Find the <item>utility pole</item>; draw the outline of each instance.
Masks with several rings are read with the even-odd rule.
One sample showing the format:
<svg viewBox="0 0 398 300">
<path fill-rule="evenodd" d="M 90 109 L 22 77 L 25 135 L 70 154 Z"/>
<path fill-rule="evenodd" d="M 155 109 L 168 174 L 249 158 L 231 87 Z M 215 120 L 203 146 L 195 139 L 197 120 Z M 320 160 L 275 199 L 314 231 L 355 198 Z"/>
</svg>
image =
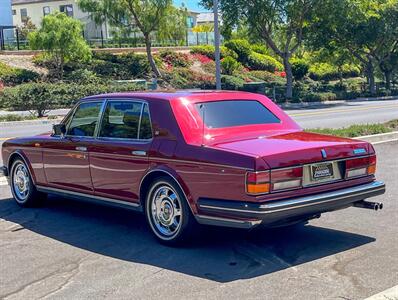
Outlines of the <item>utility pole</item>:
<svg viewBox="0 0 398 300">
<path fill-rule="evenodd" d="M 218 0 L 213 0 L 213 4 L 214 22 L 214 35 L 215 53 L 216 73 L 216 88 L 217 90 L 221 90 L 221 76 L 220 55 L 220 40 L 218 10 Z"/>
</svg>

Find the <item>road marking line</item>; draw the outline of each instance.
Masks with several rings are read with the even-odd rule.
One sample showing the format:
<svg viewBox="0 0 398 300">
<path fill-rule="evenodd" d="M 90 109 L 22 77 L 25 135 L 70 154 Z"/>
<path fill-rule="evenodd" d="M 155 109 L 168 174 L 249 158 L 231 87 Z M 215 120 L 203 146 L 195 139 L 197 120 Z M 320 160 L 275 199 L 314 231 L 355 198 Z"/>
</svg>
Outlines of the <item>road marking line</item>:
<svg viewBox="0 0 398 300">
<path fill-rule="evenodd" d="M 0 141 L 3 141 L 14 138 L 15 137 L 3 137 L 5 138 L 0 138 Z"/>
<path fill-rule="evenodd" d="M 391 140 L 381 141 L 373 142 L 372 144 L 374 145 L 379 144 L 391 142 L 398 141 L 398 139 L 389 139 Z"/>
<path fill-rule="evenodd" d="M 385 299 L 394 300 L 398 300 L 398 285 L 395 286 L 372 296 L 365 299 L 363 300 L 387 300 Z"/>
<path fill-rule="evenodd" d="M 330 113 L 347 112 L 359 111 L 375 109 L 388 108 L 393 108 L 397 107 L 398 109 L 398 105 L 396 104 L 393 105 L 375 106 L 362 107 L 358 108 L 344 109 L 339 109 L 323 111 L 316 112 L 298 113 L 294 114 L 290 114 L 288 115 L 292 117 L 299 116 L 304 116 L 328 114 Z"/>
</svg>

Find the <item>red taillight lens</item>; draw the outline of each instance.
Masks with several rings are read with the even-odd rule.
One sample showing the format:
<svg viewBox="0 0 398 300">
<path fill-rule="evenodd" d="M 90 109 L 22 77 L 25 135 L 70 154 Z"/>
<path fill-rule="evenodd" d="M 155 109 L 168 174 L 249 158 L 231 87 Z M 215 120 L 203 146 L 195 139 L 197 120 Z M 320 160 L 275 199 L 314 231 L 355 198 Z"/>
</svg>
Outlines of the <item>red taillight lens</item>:
<svg viewBox="0 0 398 300">
<path fill-rule="evenodd" d="M 274 191 L 293 189 L 302 188 L 303 167 L 295 167 L 293 168 L 278 170 L 272 170 L 271 173 L 271 190 Z"/>
<path fill-rule="evenodd" d="M 270 178 L 269 171 L 266 171 L 262 172 L 247 172 L 246 177 L 246 192 L 249 194 L 261 194 L 268 193 L 270 190 L 270 186 L 269 182 Z"/>
<path fill-rule="evenodd" d="M 376 170 L 376 157 L 377 156 L 373 155 L 371 156 L 365 157 L 346 160 L 346 178 L 349 178 L 374 174 Z"/>
</svg>

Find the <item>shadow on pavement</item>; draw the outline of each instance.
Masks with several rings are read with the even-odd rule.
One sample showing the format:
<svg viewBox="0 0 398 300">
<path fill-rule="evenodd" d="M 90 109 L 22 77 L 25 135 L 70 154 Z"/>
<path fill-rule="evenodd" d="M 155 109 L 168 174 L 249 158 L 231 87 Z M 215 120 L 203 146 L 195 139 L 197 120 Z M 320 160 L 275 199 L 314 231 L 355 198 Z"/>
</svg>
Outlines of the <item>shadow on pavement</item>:
<svg viewBox="0 0 398 300">
<path fill-rule="evenodd" d="M 143 216 L 130 211 L 61 198 L 50 197 L 44 208 L 22 209 L 11 199 L 0 200 L 0 218 L 22 225 L 19 230 L 29 230 L 36 233 L 91 252 L 126 261 L 154 266 L 218 282 L 229 282 L 241 279 L 247 279 L 275 272 L 325 257 L 375 241 L 374 238 L 342 231 L 312 226 L 300 226 L 282 229 L 261 230 L 249 232 L 219 228 L 205 228 L 197 240 L 181 248 L 169 248 L 158 244 L 147 228 Z"/>
</svg>

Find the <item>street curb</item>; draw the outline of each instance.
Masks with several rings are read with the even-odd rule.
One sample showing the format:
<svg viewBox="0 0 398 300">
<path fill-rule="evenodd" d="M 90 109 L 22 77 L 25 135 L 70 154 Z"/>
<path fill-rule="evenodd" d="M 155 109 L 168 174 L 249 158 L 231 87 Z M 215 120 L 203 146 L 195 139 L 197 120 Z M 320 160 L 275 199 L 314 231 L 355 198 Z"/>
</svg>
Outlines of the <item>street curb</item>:
<svg viewBox="0 0 398 300">
<path fill-rule="evenodd" d="M 0 127 L 7 127 L 22 126 L 31 125 L 50 124 L 55 124 L 59 123 L 62 119 L 63 118 L 56 118 L 58 119 L 44 120 L 36 120 L 18 121 L 0 122 Z"/>
<path fill-rule="evenodd" d="M 355 137 L 354 139 L 361 140 L 374 144 L 381 143 L 381 142 L 398 141 L 398 131 L 394 131 L 394 132 L 385 133 L 372 135 L 363 136 L 359 137 Z"/>
<path fill-rule="evenodd" d="M 389 97 L 367 98 L 360 98 L 349 100 L 336 100 L 321 102 L 310 102 L 292 103 L 288 103 L 284 104 L 284 103 L 276 104 L 279 106 L 283 109 L 301 109 L 303 108 L 314 107 L 332 105 L 343 104 L 348 103 L 363 102 L 368 101 L 366 102 L 379 101 L 398 100 L 398 97 L 394 96 L 395 97 Z"/>
</svg>

